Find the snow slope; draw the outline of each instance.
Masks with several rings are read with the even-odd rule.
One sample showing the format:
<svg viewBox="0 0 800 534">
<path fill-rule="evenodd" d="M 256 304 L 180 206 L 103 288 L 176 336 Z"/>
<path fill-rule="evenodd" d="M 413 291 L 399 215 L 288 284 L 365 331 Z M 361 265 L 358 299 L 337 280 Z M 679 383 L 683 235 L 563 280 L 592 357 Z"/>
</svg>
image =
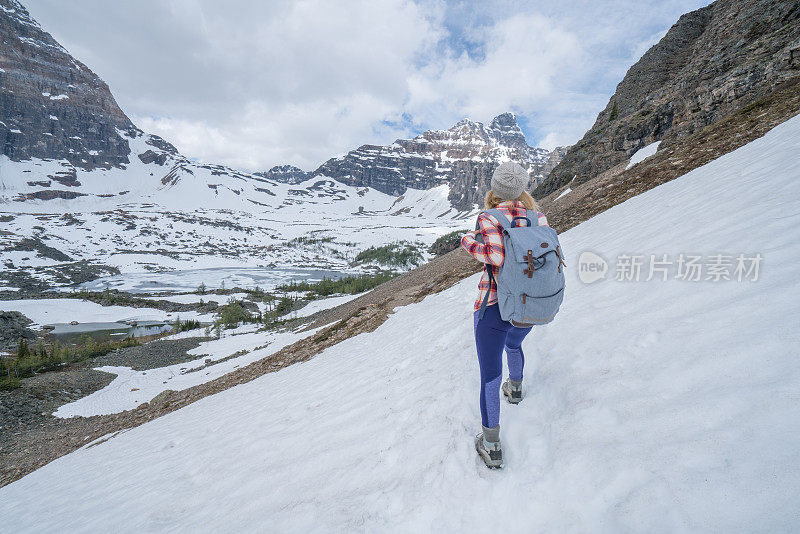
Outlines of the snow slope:
<svg viewBox="0 0 800 534">
<path fill-rule="evenodd" d="M 96 531 L 485 532 L 489 530 L 539 532 L 788 532 L 800 529 L 800 358 L 800 316 L 796 261 L 800 253 L 800 184 L 796 154 L 800 153 L 800 116 L 772 130 L 766 136 L 695 171 L 623 203 L 563 234 L 562 245 L 569 254 L 568 293 L 561 314 L 553 324 L 536 329 L 525 342 L 527 398 L 518 406 L 502 405 L 501 423 L 507 467 L 490 472 L 476 458 L 471 440 L 479 425 L 477 364 L 473 349 L 471 306 L 477 280 L 475 276 L 419 303 L 401 308 L 378 329 L 338 344 L 313 359 L 217 394 L 97 445 L 79 450 L 0 490 L 0 513 L 9 531 L 70 532 Z M 586 286 L 577 280 L 575 257 L 587 249 L 611 260 L 619 254 L 762 253 L 764 260 L 758 281 L 602 281 Z"/>
<path fill-rule="evenodd" d="M 288 313 L 283 317 L 290 318 L 298 318 L 307 317 L 317 312 L 335 307 L 360 297 L 367 292 L 356 294 L 349 294 L 321 299 L 315 300 L 310 302 L 298 310 Z"/>
</svg>

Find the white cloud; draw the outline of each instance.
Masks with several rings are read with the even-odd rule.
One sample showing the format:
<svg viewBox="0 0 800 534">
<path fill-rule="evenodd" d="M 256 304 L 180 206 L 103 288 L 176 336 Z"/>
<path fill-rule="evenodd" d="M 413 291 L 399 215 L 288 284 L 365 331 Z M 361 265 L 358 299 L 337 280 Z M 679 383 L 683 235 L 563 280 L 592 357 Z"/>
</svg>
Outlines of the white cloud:
<svg viewBox="0 0 800 534">
<path fill-rule="evenodd" d="M 507 18 L 484 30 L 480 36 L 485 48 L 485 57 L 477 61 L 472 59 L 465 53 L 442 64 L 434 64 L 415 73 L 414 87 L 422 89 L 417 93 L 411 93 L 409 108 L 419 114 L 434 105 L 444 105 L 459 113 L 465 113 L 480 118 L 490 117 L 513 108 L 527 110 L 553 94 L 555 78 L 561 73 L 583 63 L 584 52 L 576 36 L 539 15 L 519 15 Z"/>
<path fill-rule="evenodd" d="M 290 163 L 309 169 L 359 143 L 376 142 L 376 132 L 383 143 L 411 132 L 385 126 L 381 122 L 396 118 L 409 91 L 408 85 L 415 58 L 435 46 L 442 34 L 415 3 L 399 1 L 379 3 L 368 1 L 354 3 L 346 10 L 331 2 L 306 1 L 288 4 L 279 9 L 281 16 L 239 27 L 227 25 L 224 17 L 211 16 L 202 10 L 187 8 L 185 14 L 205 37 L 204 61 L 249 74 L 232 78 L 225 92 L 238 103 L 229 107 L 229 115 L 213 121 L 141 116 L 137 118 L 142 128 L 153 131 L 174 142 L 182 152 L 204 159 L 252 169 L 261 169 L 275 164 Z"/>
</svg>

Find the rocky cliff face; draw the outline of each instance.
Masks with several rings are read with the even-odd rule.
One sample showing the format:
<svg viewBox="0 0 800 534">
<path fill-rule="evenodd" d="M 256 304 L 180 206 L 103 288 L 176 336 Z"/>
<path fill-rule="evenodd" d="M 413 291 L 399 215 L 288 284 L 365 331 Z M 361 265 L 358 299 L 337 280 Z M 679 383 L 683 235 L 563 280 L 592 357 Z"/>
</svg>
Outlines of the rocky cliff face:
<svg viewBox="0 0 800 534">
<path fill-rule="evenodd" d="M 629 159 L 632 154 L 649 143 L 660 140 L 659 151 L 763 97 L 781 83 L 800 74 L 800 2 L 783 0 L 718 0 L 710 5 L 682 16 L 660 41 L 632 66 L 593 126 L 578 143 L 574 145 L 535 192 L 537 198 L 547 195 L 574 179 L 576 186 Z"/>
<path fill-rule="evenodd" d="M 2 154 L 15 161 L 35 158 L 68 160 L 74 166 L 89 169 L 99 167 L 119 167 L 129 162 L 129 145 L 120 133 L 136 134 L 137 129 L 118 106 L 105 83 L 83 64 L 75 59 L 32 19 L 26 9 L 17 0 L 0 0 L 0 118 L 0 139 Z"/>
<path fill-rule="evenodd" d="M 563 147 L 557 147 L 551 151 L 550 155 L 542 168 L 540 173 L 543 178 L 538 183 L 542 182 L 544 178 L 549 176 L 552 171 L 563 159 L 566 155 L 570 147 L 568 145 Z"/>
<path fill-rule="evenodd" d="M 311 174 L 324 175 L 353 186 L 370 187 L 389 194 L 401 195 L 407 188 L 426 189 L 446 183 L 451 185 L 450 200 L 458 209 L 469 209 L 481 199 L 487 189 L 493 170 L 500 162 L 511 159 L 527 167 L 531 175 L 533 187 L 543 179 L 542 172 L 552 155 L 547 150 L 529 147 L 513 113 L 505 113 L 493 119 L 488 126 L 465 118 L 449 129 L 427 131 L 412 139 L 400 139 L 388 146 L 364 145 L 342 157 L 329 160 Z"/>
</svg>

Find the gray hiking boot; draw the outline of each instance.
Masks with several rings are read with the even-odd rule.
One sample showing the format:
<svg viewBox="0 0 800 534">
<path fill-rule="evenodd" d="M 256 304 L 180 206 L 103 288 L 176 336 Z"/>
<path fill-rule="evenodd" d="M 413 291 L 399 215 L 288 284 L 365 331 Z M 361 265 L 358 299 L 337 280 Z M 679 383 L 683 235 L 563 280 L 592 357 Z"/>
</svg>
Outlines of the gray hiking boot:
<svg viewBox="0 0 800 534">
<path fill-rule="evenodd" d="M 523 397 L 522 390 L 522 381 L 517 381 L 509 379 L 502 384 L 502 390 L 509 403 L 513 404 L 517 404 L 521 401 Z"/>
<path fill-rule="evenodd" d="M 500 468 L 503 464 L 501 445 L 499 439 L 499 426 L 492 428 L 483 427 L 483 432 L 477 435 L 475 443 L 476 450 L 485 463 L 490 468 Z"/>
</svg>

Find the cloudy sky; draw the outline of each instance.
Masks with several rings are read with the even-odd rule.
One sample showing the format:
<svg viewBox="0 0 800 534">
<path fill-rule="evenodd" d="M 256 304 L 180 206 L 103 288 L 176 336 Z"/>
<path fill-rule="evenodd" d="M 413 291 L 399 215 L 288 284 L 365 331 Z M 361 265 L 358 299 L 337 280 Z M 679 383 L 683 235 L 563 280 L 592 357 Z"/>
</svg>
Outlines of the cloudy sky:
<svg viewBox="0 0 800 534">
<path fill-rule="evenodd" d="M 374 0 L 356 1 L 142 0 L 124 2 L 103 0 L 21 0 L 45 29 L 107 82 L 122 108 L 137 125 L 174 143 L 188 157 L 255 171 L 290 162 L 310 171 L 324 161 L 365 143 L 383 144 L 433 128 L 447 128 L 464 116 L 484 123 L 506 110 L 515 112 L 530 144 L 547 148 L 576 142 L 591 125 L 632 63 L 664 34 L 681 14 L 710 3 L 704 0 L 642 0 L 440 1 Z"/>
</svg>

